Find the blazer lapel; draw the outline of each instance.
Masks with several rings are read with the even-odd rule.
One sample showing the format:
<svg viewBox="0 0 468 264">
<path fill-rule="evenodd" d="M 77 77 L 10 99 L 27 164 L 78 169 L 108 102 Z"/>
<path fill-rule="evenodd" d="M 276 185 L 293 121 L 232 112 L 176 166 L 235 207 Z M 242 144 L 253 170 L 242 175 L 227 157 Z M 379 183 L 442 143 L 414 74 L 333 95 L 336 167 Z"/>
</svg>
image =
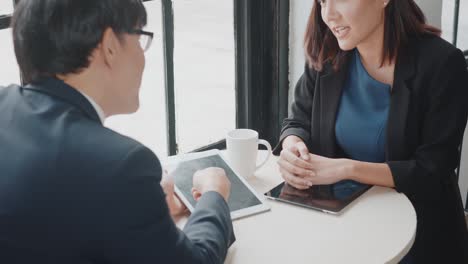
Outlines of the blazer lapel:
<svg viewBox="0 0 468 264">
<path fill-rule="evenodd" d="M 34 84 L 28 84 L 23 88 L 26 89 L 35 90 L 40 92 L 45 93 L 60 99 L 66 101 L 81 110 L 85 115 L 94 120 L 100 123 L 101 121 L 96 111 L 89 101 L 78 91 L 72 87 L 60 80 L 53 78 L 46 78 Z"/>
<path fill-rule="evenodd" d="M 335 127 L 336 117 L 344 85 L 348 75 L 349 61 L 350 57 L 348 52 L 346 60 L 342 67 L 339 67 L 337 72 L 331 69 L 328 73 L 320 77 L 320 107 L 321 105 L 320 125 L 319 129 L 320 137 L 321 154 L 328 157 L 336 157 L 338 153 L 338 147 L 336 142 Z"/>
<path fill-rule="evenodd" d="M 411 88 L 408 84 L 410 79 L 415 73 L 415 62 L 414 53 L 411 51 L 410 44 L 402 47 L 398 56 L 395 68 L 394 79 L 394 84 L 392 88 L 390 105 L 387 128 L 386 153 L 386 159 L 389 160 L 397 159 L 400 157 L 405 156 L 405 147 L 406 145 L 404 141 L 411 95 Z"/>
</svg>

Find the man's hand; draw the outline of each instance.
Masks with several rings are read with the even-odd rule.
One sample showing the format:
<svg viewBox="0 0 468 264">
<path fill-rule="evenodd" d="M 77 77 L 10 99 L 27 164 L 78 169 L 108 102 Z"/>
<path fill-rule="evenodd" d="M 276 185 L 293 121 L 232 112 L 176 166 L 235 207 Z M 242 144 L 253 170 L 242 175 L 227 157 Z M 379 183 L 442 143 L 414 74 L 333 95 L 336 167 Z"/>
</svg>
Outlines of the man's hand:
<svg viewBox="0 0 468 264">
<path fill-rule="evenodd" d="M 174 190 L 174 183 L 173 176 L 169 175 L 168 175 L 166 170 L 164 170 L 164 171 L 161 182 L 161 186 L 163 190 L 166 195 L 166 201 L 169 208 L 170 214 L 173 218 L 182 214 L 186 212 L 187 210 L 186 206 L 182 203 L 175 193 Z"/>
<path fill-rule="evenodd" d="M 211 191 L 215 191 L 222 195 L 227 202 L 230 194 L 231 184 L 229 180 L 226 175 L 224 170 L 220 168 L 215 168 L 213 167 L 198 171 L 194 174 L 193 181 L 192 195 L 197 202 L 205 192 Z"/>
</svg>

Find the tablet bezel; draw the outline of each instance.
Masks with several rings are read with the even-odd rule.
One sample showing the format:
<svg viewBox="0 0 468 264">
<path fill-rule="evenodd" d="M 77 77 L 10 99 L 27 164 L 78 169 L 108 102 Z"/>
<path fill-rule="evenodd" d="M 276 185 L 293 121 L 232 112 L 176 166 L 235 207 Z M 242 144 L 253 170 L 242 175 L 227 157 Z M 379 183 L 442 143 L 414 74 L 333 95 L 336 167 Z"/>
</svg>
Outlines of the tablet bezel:
<svg viewBox="0 0 468 264">
<path fill-rule="evenodd" d="M 266 202 L 265 197 L 260 195 L 244 178 L 240 176 L 233 170 L 228 161 L 219 149 L 213 149 L 208 151 L 192 153 L 169 157 L 164 163 L 164 167 L 170 172 L 175 169 L 180 162 L 218 155 L 227 165 L 232 170 L 234 174 L 247 188 L 260 202 L 260 204 L 237 210 L 231 212 L 231 219 L 235 220 L 267 211 L 270 210 L 270 206 Z M 190 212 L 194 212 L 194 208 L 189 201 L 176 185 L 175 183 L 174 186 L 175 192 L 182 202 L 186 205 Z"/>
<path fill-rule="evenodd" d="M 321 207 L 318 205 L 314 206 L 309 204 L 301 203 L 283 198 L 275 197 L 271 195 L 272 190 L 284 185 L 286 183 L 282 182 L 269 190 L 263 195 L 269 199 L 286 203 L 322 212 L 335 215 L 339 215 L 343 213 L 347 208 L 357 200 L 373 186 L 371 185 L 367 185 L 362 189 L 354 193 L 350 197 L 349 201 L 343 202 L 338 209 L 334 210 L 330 208 Z"/>
</svg>

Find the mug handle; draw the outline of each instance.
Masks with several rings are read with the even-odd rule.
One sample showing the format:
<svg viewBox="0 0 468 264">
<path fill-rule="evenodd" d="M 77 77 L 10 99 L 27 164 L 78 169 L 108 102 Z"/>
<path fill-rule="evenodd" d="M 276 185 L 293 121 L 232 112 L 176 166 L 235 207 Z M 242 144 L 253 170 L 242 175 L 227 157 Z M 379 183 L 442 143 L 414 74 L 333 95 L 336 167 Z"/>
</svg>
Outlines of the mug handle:
<svg viewBox="0 0 468 264">
<path fill-rule="evenodd" d="M 267 149 L 268 153 L 265 159 L 258 165 L 257 164 L 256 170 L 257 170 L 263 166 L 268 160 L 272 152 L 272 148 L 269 142 L 265 140 L 261 139 L 258 142 L 259 145 L 264 145 Z"/>
</svg>

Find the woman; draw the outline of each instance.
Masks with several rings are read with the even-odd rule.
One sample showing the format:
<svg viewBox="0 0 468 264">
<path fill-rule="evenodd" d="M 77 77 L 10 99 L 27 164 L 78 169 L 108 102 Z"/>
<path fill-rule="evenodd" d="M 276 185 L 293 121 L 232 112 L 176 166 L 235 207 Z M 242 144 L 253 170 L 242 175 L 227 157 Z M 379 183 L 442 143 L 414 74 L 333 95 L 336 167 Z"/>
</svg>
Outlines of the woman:
<svg viewBox="0 0 468 264">
<path fill-rule="evenodd" d="M 459 148 L 467 120 L 468 108 L 468 75 L 463 55 L 460 51 L 440 38 L 440 30 L 426 24 L 423 13 L 413 0 L 320 0 L 314 5 L 309 20 L 305 40 L 307 63 L 304 74 L 297 84 L 290 116 L 284 121 L 280 143 L 276 150 L 281 152 L 279 163 L 281 173 L 286 182 L 299 189 L 306 189 L 313 185 L 330 184 L 345 180 L 352 180 L 367 184 L 391 187 L 407 195 L 416 210 L 418 223 L 415 244 L 403 263 L 468 263 L 467 229 L 464 220 L 462 204 L 454 172 L 459 160 Z"/>
</svg>

